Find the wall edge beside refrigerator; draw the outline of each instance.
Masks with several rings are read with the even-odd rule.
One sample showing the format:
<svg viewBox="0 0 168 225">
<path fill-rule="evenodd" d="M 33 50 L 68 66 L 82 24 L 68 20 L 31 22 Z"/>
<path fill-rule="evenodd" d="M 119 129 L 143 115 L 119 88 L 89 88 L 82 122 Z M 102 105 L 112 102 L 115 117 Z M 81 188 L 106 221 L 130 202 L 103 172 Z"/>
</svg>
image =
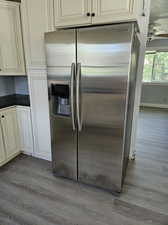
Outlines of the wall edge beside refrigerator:
<svg viewBox="0 0 168 225">
<path fill-rule="evenodd" d="M 28 70 L 28 76 L 29 88 L 31 107 L 31 111 L 33 135 L 34 149 L 33 156 L 39 158 L 51 161 L 51 152 L 50 131 L 49 113 L 48 98 L 47 78 L 47 74 L 46 69 L 41 69 L 36 70 Z"/>
<path fill-rule="evenodd" d="M 35 0 L 37 1 L 29 0 L 22 0 L 20 9 L 21 9 L 22 28 L 26 67 L 26 71 L 28 79 L 30 98 L 31 112 L 33 135 L 34 149 L 33 156 L 47 160 L 51 160 L 51 154 L 50 131 L 49 115 L 48 102 L 48 95 L 47 82 L 46 78 L 47 76 L 45 55 L 44 40 L 44 34 L 45 32 L 54 30 L 53 23 L 53 0 L 46 1 L 44 0 Z"/>
</svg>

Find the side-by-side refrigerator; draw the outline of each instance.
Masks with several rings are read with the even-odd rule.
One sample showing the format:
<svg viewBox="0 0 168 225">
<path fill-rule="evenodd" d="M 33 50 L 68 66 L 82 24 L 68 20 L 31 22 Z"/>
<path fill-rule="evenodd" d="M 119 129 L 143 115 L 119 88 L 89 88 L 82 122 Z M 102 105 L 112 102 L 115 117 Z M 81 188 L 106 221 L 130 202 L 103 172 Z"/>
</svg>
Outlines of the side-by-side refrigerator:
<svg viewBox="0 0 168 225">
<path fill-rule="evenodd" d="M 121 192 L 122 185 L 126 170 L 129 154 L 132 123 L 132 117 L 134 104 L 135 84 L 136 80 L 137 68 L 139 41 L 135 31 L 136 27 L 134 23 L 125 24 L 69 29 L 47 33 L 45 37 L 48 78 L 49 99 L 51 127 L 52 155 L 53 172 L 57 176 L 68 178 L 114 192 Z"/>
</svg>

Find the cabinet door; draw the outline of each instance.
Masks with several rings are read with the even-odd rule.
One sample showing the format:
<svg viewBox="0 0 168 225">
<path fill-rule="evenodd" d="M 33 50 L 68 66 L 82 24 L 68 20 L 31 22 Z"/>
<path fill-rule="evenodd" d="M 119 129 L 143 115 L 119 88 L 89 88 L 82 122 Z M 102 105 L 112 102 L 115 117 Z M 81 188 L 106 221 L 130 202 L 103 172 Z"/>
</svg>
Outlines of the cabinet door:
<svg viewBox="0 0 168 225">
<path fill-rule="evenodd" d="M 33 152 L 33 145 L 32 132 L 32 128 L 30 112 L 30 107 L 24 107 L 21 106 L 17 107 L 18 122 L 19 126 L 20 139 L 21 149 L 24 152 L 28 154 L 32 154 Z"/>
<path fill-rule="evenodd" d="M 93 7 L 92 11 L 96 14 L 94 15 L 96 16 L 92 17 L 92 23 L 103 23 L 108 22 L 106 23 L 115 22 L 128 21 L 133 18 L 134 2 L 136 2 L 136 0 L 135 1 L 133 0 L 93 0 Z"/>
<path fill-rule="evenodd" d="M 1 123 L 0 126 L 0 166 L 5 160 L 5 152 L 3 140 L 2 132 Z"/>
<path fill-rule="evenodd" d="M 54 0 L 54 4 L 55 20 L 55 27 L 72 26 L 76 25 L 89 24 L 91 23 L 91 16 L 88 16 L 87 13 L 90 13 L 91 15 L 91 5 L 92 1 L 90 0 L 70 0 L 72 1 L 66 0 Z"/>
<path fill-rule="evenodd" d="M 7 157 L 8 158 L 12 157 L 13 156 L 18 153 L 19 153 L 19 137 L 18 122 L 17 120 L 16 109 L 14 108 L 6 110 L 5 110 L 1 112 L 1 120 L 4 137 L 4 141 Z"/>
<path fill-rule="evenodd" d="M 23 49 L 21 32 L 20 15 L 19 8 L 19 4 L 17 3 L 2 1 L 0 1 L 0 75 L 25 75 L 24 60 L 23 53 Z"/>
</svg>

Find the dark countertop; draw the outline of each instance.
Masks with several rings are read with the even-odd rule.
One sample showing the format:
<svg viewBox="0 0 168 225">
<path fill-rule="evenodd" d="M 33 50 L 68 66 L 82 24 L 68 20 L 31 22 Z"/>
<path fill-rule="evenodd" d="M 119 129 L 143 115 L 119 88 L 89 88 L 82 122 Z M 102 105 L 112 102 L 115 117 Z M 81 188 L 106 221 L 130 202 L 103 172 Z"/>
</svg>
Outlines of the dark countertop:
<svg viewBox="0 0 168 225">
<path fill-rule="evenodd" d="M 30 106 L 30 102 L 29 95 L 24 95 L 16 94 L 12 94 L 14 95 L 1 96 L 0 99 L 0 109 L 7 107 L 13 106 L 15 105 L 26 106 Z"/>
</svg>

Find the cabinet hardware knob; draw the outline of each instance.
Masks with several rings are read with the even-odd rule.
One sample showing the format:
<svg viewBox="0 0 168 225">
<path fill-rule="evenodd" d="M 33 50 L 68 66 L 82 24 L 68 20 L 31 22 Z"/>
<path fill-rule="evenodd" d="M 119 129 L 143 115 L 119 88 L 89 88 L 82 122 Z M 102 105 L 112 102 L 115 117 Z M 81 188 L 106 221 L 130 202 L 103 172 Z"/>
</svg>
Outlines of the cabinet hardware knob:
<svg viewBox="0 0 168 225">
<path fill-rule="evenodd" d="M 3 115 L 0 117 L 4 118 L 6 116 Z"/>
<path fill-rule="evenodd" d="M 94 17 L 95 15 L 95 13 L 92 13 L 91 16 Z"/>
<path fill-rule="evenodd" d="M 146 1 L 144 0 L 143 0 L 143 4 L 142 15 L 144 18 L 146 16 L 145 11 L 145 5 Z"/>
<path fill-rule="evenodd" d="M 88 17 L 92 15 L 88 12 L 86 15 L 87 15 Z"/>
</svg>

